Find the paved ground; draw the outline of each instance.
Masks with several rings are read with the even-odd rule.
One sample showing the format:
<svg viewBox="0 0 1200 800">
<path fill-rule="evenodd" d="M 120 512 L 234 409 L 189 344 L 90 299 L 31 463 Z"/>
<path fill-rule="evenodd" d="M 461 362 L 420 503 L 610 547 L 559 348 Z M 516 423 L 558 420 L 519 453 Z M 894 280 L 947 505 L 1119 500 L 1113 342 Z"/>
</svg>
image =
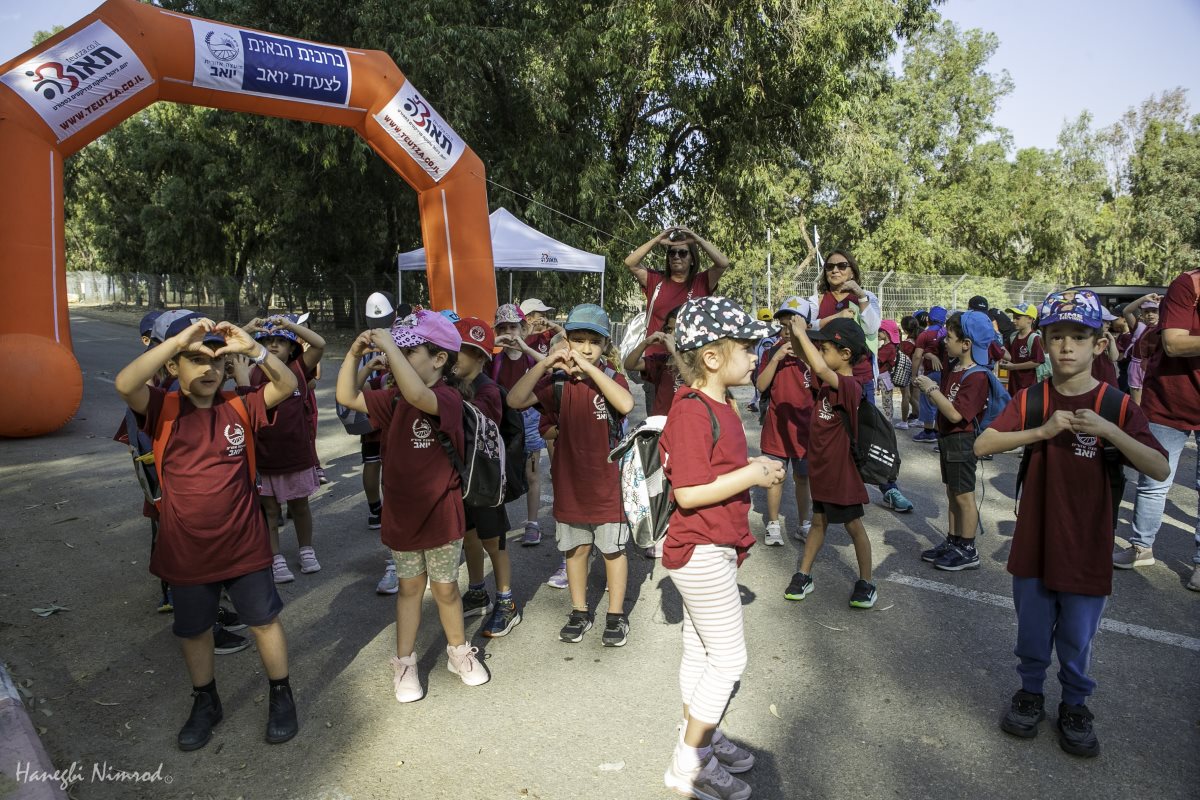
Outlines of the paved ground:
<svg viewBox="0 0 1200 800">
<path fill-rule="evenodd" d="M 111 378 L 139 349 L 129 327 L 92 312 L 76 312 L 71 320 L 86 384 L 79 418 L 52 437 L 0 444 L 0 654 L 32 701 L 32 716 L 57 767 L 76 765 L 84 778 L 71 789 L 75 798 L 651 798 L 672 796 L 660 785 L 678 717 L 679 598 L 662 569 L 634 556 L 629 604 L 633 629 L 628 647 L 604 650 L 596 630 L 575 646 L 555 639 L 569 606 L 566 594 L 543 583 L 558 563 L 551 544 L 512 551 L 524 622 L 503 640 L 476 639 L 495 677 L 486 687 L 467 688 L 445 669 L 444 645 L 430 599 L 418 646 L 429 695 L 420 703 L 400 707 L 392 698 L 388 659 L 395 639 L 393 601 L 373 593 L 384 560 L 377 534 L 366 530 L 357 449 L 332 415 L 332 368 L 321 386 L 321 454 L 332 481 L 313 501 L 322 571 L 281 588 L 303 730 L 292 743 L 272 747 L 263 742 L 265 680 L 254 649 L 218 658 L 218 681 L 227 715 L 208 748 L 188 755 L 175 750 L 174 735 L 190 709 L 189 686 L 166 617 L 154 613 L 158 582 L 146 572 L 149 536 L 126 450 L 109 439 L 122 412 Z M 985 466 L 981 571 L 941 574 L 918 561 L 917 552 L 940 538 L 945 508 L 935 454 L 906 442 L 902 486 L 917 505 L 916 513 L 899 517 L 876 505 L 866 514 L 880 580 L 880 602 L 872 612 L 847 608 L 854 561 L 847 537 L 834 533 L 815 570 L 817 591 L 800 604 L 781 597 L 798 553 L 791 539 L 785 548 L 756 547 L 741 572 L 751 660 L 724 729 L 759 755 L 749 779 L 757 798 L 1005 798 L 1094 796 L 1196 797 L 1196 755 L 1200 750 L 1200 706 L 1195 689 L 1200 667 L 1200 596 L 1182 588 L 1189 572 L 1197 494 L 1181 477 L 1172 491 L 1155 567 L 1119 575 L 1106 618 L 1119 623 L 1099 634 L 1093 668 L 1101 688 L 1092 703 L 1104 749 L 1099 759 L 1084 762 L 1061 753 L 1047 723 L 1035 741 L 1016 741 L 997 730 L 997 717 L 1016 685 L 1011 652 L 1015 627 L 1004 563 L 1013 529 L 1011 493 L 1016 457 L 1004 454 Z M 164 780 L 140 785 L 92 780 L 95 764 L 117 769 L 159 772 Z M 43 619 L 29 610 L 52 603 L 71 609 Z M 1194 476 L 1195 447 L 1185 452 L 1179 476 Z M 604 585 L 597 565 L 591 595 L 597 601 Z M 284 533 L 285 551 L 296 556 L 291 528 Z"/>
</svg>

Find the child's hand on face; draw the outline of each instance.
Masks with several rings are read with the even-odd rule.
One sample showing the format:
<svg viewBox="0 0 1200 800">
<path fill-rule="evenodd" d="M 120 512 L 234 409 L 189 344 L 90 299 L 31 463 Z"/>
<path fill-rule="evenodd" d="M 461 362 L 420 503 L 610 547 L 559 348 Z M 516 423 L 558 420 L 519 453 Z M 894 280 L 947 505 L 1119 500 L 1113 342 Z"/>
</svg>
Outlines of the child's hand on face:
<svg viewBox="0 0 1200 800">
<path fill-rule="evenodd" d="M 780 362 L 793 354 L 791 343 L 790 341 L 785 341 L 782 345 L 778 347 L 773 358 L 776 362 Z"/>
<path fill-rule="evenodd" d="M 178 351 L 198 352 L 210 355 L 215 355 L 211 349 L 202 344 L 205 335 L 217 326 L 211 319 L 203 318 L 197 320 L 190 326 L 175 337 L 174 341 Z"/>
<path fill-rule="evenodd" d="M 1045 438 L 1050 439 L 1061 433 L 1074 430 L 1074 423 L 1075 417 L 1071 412 L 1060 410 L 1054 412 L 1051 416 L 1041 427 L 1041 429 L 1045 435 Z"/>
<path fill-rule="evenodd" d="M 567 369 L 569 361 L 569 350 L 560 348 L 551 351 L 541 363 L 543 364 L 545 371 L 550 371 L 557 368 Z"/>
<path fill-rule="evenodd" d="M 1118 427 L 1090 409 L 1079 409 L 1072 414 L 1071 427 L 1077 433 L 1082 433 L 1103 438 L 1109 438 Z"/>
<path fill-rule="evenodd" d="M 507 334 L 496 337 L 495 341 L 496 345 L 500 346 L 507 349 L 519 349 L 521 342 L 517 336 L 510 334 Z"/>
<path fill-rule="evenodd" d="M 586 372 L 588 367 L 594 366 L 578 351 L 574 350 L 566 350 L 567 357 L 565 360 L 568 366 L 568 370 L 573 374 L 582 374 Z"/>
</svg>

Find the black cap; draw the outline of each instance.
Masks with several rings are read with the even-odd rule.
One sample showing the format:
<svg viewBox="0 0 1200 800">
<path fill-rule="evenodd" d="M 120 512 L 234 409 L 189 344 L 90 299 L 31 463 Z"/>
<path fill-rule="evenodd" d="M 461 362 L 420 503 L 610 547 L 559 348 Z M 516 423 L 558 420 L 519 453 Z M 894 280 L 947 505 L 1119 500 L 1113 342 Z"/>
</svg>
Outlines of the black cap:
<svg viewBox="0 0 1200 800">
<path fill-rule="evenodd" d="M 989 310 L 989 303 L 987 299 L 979 294 L 970 298 L 968 302 L 968 310 L 985 312 Z"/>
<path fill-rule="evenodd" d="M 845 348 L 850 350 L 854 361 L 869 352 L 864 332 L 856 321 L 845 318 L 837 318 L 825 323 L 820 329 L 808 330 L 809 339 L 813 341 L 828 341 L 832 343 L 839 349 Z"/>
</svg>

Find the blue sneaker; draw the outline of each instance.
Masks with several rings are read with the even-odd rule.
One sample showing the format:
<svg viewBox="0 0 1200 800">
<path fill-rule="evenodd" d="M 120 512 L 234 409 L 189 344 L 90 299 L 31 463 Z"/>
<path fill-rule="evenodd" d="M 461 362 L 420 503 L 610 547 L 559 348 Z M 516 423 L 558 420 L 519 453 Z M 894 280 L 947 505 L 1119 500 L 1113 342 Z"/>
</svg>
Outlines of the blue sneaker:
<svg viewBox="0 0 1200 800">
<path fill-rule="evenodd" d="M 908 513 L 912 511 L 914 507 L 912 503 L 902 494 L 898 488 L 893 488 L 885 492 L 883 498 L 883 505 L 886 507 L 899 513 Z"/>
<path fill-rule="evenodd" d="M 935 430 L 923 429 L 912 437 L 914 442 L 937 442 L 937 434 Z"/>
</svg>

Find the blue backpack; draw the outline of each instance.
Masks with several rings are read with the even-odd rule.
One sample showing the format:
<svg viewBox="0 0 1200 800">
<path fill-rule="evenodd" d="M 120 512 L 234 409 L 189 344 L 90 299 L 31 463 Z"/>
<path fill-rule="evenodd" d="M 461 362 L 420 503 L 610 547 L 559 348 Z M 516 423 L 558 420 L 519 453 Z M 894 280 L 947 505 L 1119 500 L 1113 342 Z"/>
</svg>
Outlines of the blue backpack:
<svg viewBox="0 0 1200 800">
<path fill-rule="evenodd" d="M 975 429 L 977 435 L 987 429 L 1009 404 L 1011 400 L 1010 394 L 991 369 L 978 364 L 966 369 L 962 377 L 963 382 L 970 375 L 977 372 L 982 372 L 987 376 L 989 387 L 987 400 L 983 412 L 981 420 Z"/>
</svg>

